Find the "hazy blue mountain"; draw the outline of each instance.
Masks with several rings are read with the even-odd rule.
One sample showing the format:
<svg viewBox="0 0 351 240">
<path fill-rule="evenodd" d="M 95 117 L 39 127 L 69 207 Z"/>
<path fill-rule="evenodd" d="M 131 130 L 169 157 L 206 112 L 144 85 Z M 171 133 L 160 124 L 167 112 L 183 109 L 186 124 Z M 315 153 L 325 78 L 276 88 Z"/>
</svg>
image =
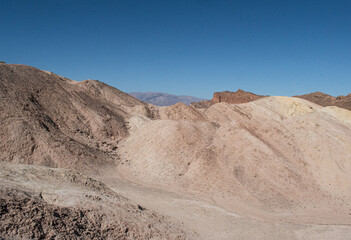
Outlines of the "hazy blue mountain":
<svg viewBox="0 0 351 240">
<path fill-rule="evenodd" d="M 193 102 L 197 102 L 207 100 L 205 99 L 189 96 L 179 95 L 174 95 L 165 93 L 157 92 L 131 92 L 129 94 L 142 101 L 153 104 L 159 106 L 168 106 L 180 102 L 188 105 Z"/>
</svg>

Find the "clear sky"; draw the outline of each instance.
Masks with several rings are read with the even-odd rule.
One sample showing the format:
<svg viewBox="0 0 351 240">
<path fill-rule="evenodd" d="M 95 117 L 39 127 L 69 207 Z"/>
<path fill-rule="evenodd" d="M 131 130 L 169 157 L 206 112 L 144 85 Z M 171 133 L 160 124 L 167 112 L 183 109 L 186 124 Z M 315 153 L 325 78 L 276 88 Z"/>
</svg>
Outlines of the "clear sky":
<svg viewBox="0 0 351 240">
<path fill-rule="evenodd" d="M 344 95 L 351 92 L 351 0 L 248 0 L 242 1 L 190 0 L 186 1 L 176 0 L 113 1 L 33 0 L 0 0 L 0 59 L 9 63 L 25 64 L 48 70 L 75 80 L 97 79 L 127 92 L 136 91 L 160 91 L 179 95 L 183 94 L 206 98 L 211 98 L 213 92 L 228 90 L 234 91 L 239 88 L 260 94 L 288 96 L 316 91 L 320 91 L 335 95 Z"/>
</svg>

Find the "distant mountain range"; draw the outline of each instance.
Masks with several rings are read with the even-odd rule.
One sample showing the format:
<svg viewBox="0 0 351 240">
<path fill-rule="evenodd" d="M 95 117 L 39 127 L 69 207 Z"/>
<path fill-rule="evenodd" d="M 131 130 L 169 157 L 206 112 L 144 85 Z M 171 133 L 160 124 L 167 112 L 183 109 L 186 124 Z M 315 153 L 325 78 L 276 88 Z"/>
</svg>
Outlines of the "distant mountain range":
<svg viewBox="0 0 351 240">
<path fill-rule="evenodd" d="M 131 92 L 130 95 L 142 101 L 158 106 L 169 106 L 180 102 L 189 105 L 189 104 L 194 102 L 205 101 L 206 99 L 199 98 L 190 96 L 180 95 L 174 95 L 165 93 L 157 92 Z"/>
<path fill-rule="evenodd" d="M 234 104 L 250 102 L 266 96 L 261 95 L 257 95 L 253 93 L 239 89 L 235 92 L 226 91 L 222 92 L 215 92 L 212 99 L 210 100 L 203 99 L 190 96 L 179 96 L 165 93 L 155 92 L 133 92 L 129 94 L 138 99 L 145 102 L 153 104 L 157 106 L 169 106 L 181 102 L 196 108 L 206 108 L 216 103 L 221 102 L 225 102 Z M 293 96 L 304 99 L 322 106 L 337 106 L 346 109 L 351 110 L 351 94 L 344 96 L 338 96 L 336 97 L 320 92 L 309 93 L 309 94 Z"/>
</svg>

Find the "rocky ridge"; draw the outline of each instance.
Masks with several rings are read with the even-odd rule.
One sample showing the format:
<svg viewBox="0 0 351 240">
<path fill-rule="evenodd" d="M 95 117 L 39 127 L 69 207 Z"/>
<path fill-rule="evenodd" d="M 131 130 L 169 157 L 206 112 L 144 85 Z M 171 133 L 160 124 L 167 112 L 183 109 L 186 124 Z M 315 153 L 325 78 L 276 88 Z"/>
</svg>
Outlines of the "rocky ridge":
<svg viewBox="0 0 351 240">
<path fill-rule="evenodd" d="M 336 97 L 320 92 L 316 92 L 312 93 L 303 95 L 295 96 L 296 97 L 302 98 L 314 103 L 318 104 L 322 106 L 335 106 L 349 110 L 351 110 L 351 93 L 346 96 L 340 96 Z"/>
</svg>

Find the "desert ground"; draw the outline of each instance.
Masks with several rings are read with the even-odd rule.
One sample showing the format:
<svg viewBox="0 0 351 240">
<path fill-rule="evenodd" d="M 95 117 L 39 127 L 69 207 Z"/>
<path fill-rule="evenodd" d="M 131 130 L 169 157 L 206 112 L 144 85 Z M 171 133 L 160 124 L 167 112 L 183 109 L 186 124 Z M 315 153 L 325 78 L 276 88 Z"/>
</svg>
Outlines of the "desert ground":
<svg viewBox="0 0 351 240">
<path fill-rule="evenodd" d="M 189 106 L 181 103 L 164 107 L 159 107 L 141 101 L 117 89 L 95 80 L 77 82 L 50 72 L 23 65 L 9 64 L 0 64 L 0 192 L 0 238 L 9 239 L 351 239 L 351 111 L 335 106 L 322 106 L 302 98 L 278 96 L 255 96 L 239 90 L 234 103 L 229 100 Z"/>
</svg>

